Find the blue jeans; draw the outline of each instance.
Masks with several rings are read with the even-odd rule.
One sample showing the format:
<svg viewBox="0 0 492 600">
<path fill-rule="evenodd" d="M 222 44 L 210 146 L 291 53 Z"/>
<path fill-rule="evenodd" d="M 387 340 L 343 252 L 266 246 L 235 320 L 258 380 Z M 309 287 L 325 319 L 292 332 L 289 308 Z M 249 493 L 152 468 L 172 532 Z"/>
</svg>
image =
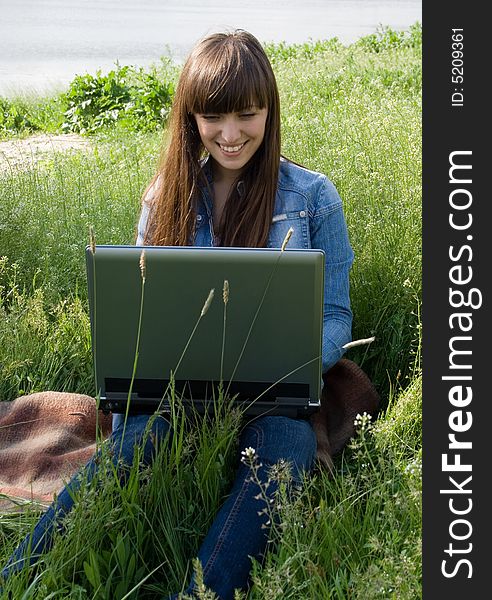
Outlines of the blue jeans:
<svg viewBox="0 0 492 600">
<path fill-rule="evenodd" d="M 205 585 L 210 588 L 223 600 L 233 599 L 235 588 L 246 589 L 251 568 L 251 556 L 261 561 L 266 549 L 269 528 L 262 527 L 269 520 L 265 514 L 258 514 L 266 505 L 264 500 L 255 498 L 260 491 L 257 483 L 251 480 L 251 467 L 240 462 L 231 492 L 220 509 L 198 553 L 198 558 L 202 565 Z M 282 459 L 290 462 L 292 479 L 295 484 L 301 484 L 303 472 L 312 468 L 316 450 L 316 438 L 309 422 L 280 416 L 265 416 L 247 423 L 241 432 L 238 453 L 249 447 L 255 448 L 255 455 L 262 466 L 257 470 L 258 478 L 264 485 L 267 481 L 269 468 Z M 1 574 L 5 578 L 24 567 L 27 561 L 32 565 L 50 548 L 54 529 L 61 527 L 61 520 L 73 507 L 73 492 L 79 488 L 84 478 L 76 475 L 62 491 L 37 524 L 14 552 Z M 162 417 L 157 417 L 152 424 L 152 436 L 143 436 L 149 419 L 149 415 L 135 415 L 128 418 L 120 457 L 126 465 L 132 465 L 136 444 L 143 445 L 140 461 L 146 465 L 152 461 L 155 451 L 153 439 L 164 439 L 170 427 L 169 422 Z M 117 462 L 123 433 L 123 419 L 118 415 L 113 422 L 113 432 L 108 441 L 115 446 L 114 459 Z M 95 456 L 84 468 L 84 475 L 91 479 L 97 474 L 99 462 Z M 193 577 L 185 592 L 192 595 L 195 583 Z M 266 490 L 272 496 L 276 486 L 270 484 Z M 178 598 L 177 593 L 169 598 Z M 120 475 L 124 480 L 124 470 Z"/>
</svg>

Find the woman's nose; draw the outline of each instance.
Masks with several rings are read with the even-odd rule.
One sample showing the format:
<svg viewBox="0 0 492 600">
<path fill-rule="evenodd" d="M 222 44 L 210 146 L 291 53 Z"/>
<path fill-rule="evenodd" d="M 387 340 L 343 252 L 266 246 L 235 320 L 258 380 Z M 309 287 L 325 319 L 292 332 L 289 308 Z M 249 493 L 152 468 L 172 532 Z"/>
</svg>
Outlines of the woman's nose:
<svg viewBox="0 0 492 600">
<path fill-rule="evenodd" d="M 230 143 L 240 141 L 240 129 L 239 124 L 236 119 L 232 115 L 224 120 L 222 131 L 222 136 L 225 142 Z"/>
</svg>

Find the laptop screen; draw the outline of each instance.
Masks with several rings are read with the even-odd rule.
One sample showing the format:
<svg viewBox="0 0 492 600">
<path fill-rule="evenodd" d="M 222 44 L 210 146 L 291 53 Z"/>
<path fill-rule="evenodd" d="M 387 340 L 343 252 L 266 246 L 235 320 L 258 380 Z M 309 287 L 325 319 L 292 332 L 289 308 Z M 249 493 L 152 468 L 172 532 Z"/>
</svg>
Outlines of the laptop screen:
<svg viewBox="0 0 492 600">
<path fill-rule="evenodd" d="M 262 396 L 262 400 L 290 404 L 318 403 L 320 394 L 323 299 L 324 253 L 319 250 L 290 250 L 239 248 L 96 246 L 95 254 L 87 247 L 86 257 L 92 338 L 97 388 L 103 401 L 112 395 L 123 399 L 131 384 L 133 395 L 152 405 L 163 393 L 173 373 L 178 391 L 198 402 L 211 392 L 211 386 L 222 380 L 240 400 Z M 145 284 L 140 267 L 142 249 L 145 254 Z M 206 312 L 200 316 L 212 289 L 214 293 Z M 224 281 L 228 281 L 228 295 L 224 302 Z"/>
</svg>

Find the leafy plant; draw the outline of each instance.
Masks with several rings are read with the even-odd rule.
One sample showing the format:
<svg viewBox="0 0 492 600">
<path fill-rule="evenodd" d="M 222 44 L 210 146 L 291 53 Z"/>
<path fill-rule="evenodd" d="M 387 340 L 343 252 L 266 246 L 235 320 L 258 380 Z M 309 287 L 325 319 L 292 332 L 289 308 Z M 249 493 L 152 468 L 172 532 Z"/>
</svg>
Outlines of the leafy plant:
<svg viewBox="0 0 492 600">
<path fill-rule="evenodd" d="M 104 76 L 99 69 L 95 76 L 90 74 L 77 75 L 71 83 L 63 98 L 67 106 L 62 129 L 67 132 L 92 133 L 117 123 L 130 130 L 154 130 L 162 126 L 168 116 L 174 91 L 174 83 L 161 81 L 155 69 L 147 72 L 142 68 L 118 65 Z"/>
</svg>

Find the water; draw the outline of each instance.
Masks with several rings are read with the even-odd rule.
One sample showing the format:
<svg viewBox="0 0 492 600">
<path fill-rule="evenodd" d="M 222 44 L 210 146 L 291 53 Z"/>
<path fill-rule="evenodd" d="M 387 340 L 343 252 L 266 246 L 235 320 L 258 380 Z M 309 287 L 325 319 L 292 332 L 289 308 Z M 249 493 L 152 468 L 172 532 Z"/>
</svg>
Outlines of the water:
<svg viewBox="0 0 492 600">
<path fill-rule="evenodd" d="M 289 43 L 337 37 L 344 43 L 349 43 L 376 30 L 379 25 L 386 25 L 401 31 L 422 18 L 421 0 L 268 0 L 242 0 L 236 4 L 230 0 L 0 0 L 0 95 L 11 95 L 18 91 L 40 92 L 65 86 L 76 74 L 112 69 L 116 60 L 123 64 L 146 66 L 167 54 L 178 60 L 183 59 L 197 39 L 208 33 L 231 28 L 248 29 L 262 41 L 285 41 Z"/>
</svg>

